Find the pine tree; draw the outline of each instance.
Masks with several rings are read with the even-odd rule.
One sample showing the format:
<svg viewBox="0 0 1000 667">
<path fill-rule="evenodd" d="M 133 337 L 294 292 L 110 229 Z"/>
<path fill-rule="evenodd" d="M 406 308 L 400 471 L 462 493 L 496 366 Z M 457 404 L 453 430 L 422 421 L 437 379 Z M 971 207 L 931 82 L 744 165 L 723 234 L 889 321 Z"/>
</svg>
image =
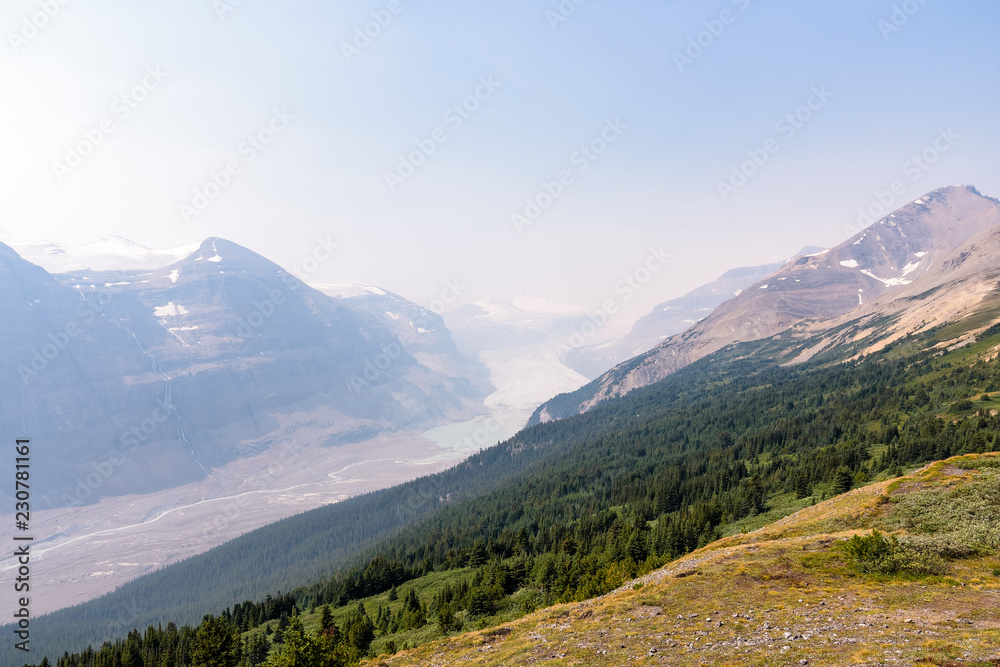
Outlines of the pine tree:
<svg viewBox="0 0 1000 667">
<path fill-rule="evenodd" d="M 321 659 L 321 647 L 319 642 L 314 638 L 306 634 L 302 626 L 300 617 L 296 613 L 290 620 L 287 628 L 284 632 L 284 646 L 278 654 L 272 656 L 266 663 L 267 667 L 316 667 Z"/>
<path fill-rule="evenodd" d="M 487 548 L 481 539 L 476 541 L 473 547 L 468 560 L 468 565 L 471 567 L 479 567 L 485 564 L 488 560 Z"/>
<path fill-rule="evenodd" d="M 359 601 L 357 607 L 345 620 L 344 631 L 348 645 L 362 655 L 366 653 L 375 637 L 374 626 L 361 601 Z"/>
<path fill-rule="evenodd" d="M 321 632 L 324 632 L 332 627 L 333 627 L 333 616 L 328 604 L 323 606 L 322 611 L 320 625 Z"/>
<path fill-rule="evenodd" d="M 206 616 L 198 630 L 191 656 L 191 667 L 237 667 L 239 643 L 233 629 L 221 618 Z"/>
<path fill-rule="evenodd" d="M 796 480 L 796 497 L 799 499 L 803 499 L 812 495 L 812 489 L 808 477 L 805 473 L 801 473 Z"/>
<path fill-rule="evenodd" d="M 834 494 L 840 494 L 845 493 L 853 488 L 854 482 L 854 477 L 849 468 L 842 466 L 837 471 L 834 481 Z"/>
</svg>

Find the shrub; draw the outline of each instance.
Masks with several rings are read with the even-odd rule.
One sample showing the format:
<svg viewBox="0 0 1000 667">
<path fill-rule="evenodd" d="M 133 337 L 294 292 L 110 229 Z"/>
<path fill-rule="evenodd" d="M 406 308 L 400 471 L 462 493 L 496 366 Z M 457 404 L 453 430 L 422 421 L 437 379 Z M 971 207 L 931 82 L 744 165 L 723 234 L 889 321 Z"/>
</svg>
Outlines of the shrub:
<svg viewBox="0 0 1000 667">
<path fill-rule="evenodd" d="M 1000 471 L 997 459 L 985 459 L 970 467 L 980 468 L 974 480 L 955 488 L 905 494 L 895 503 L 892 512 L 883 523 L 883 527 L 892 530 L 903 529 L 912 534 L 905 541 L 919 549 L 928 551 L 947 558 L 963 558 L 975 555 L 983 556 L 995 553 L 1000 546 L 1000 523 L 996 519 L 997 499 L 1000 495 Z"/>
<path fill-rule="evenodd" d="M 859 572 L 866 574 L 894 574 L 901 573 L 920 576 L 929 575 L 943 575 L 947 569 L 945 562 L 937 551 L 937 545 L 926 542 L 914 541 L 907 538 L 902 542 L 894 536 L 886 536 L 874 529 L 872 534 L 867 536 L 856 535 L 844 543 L 844 550 L 854 566 Z"/>
<path fill-rule="evenodd" d="M 892 536 L 887 538 L 877 530 L 873 530 L 871 535 L 866 536 L 856 535 L 846 542 L 843 547 L 846 554 L 860 572 L 865 573 L 885 573 L 891 571 L 892 559 L 899 549 L 898 540 Z"/>
<path fill-rule="evenodd" d="M 962 399 L 955 402 L 951 407 L 949 411 L 950 413 L 955 414 L 970 411 L 975 409 L 971 400 L 967 399 Z"/>
</svg>

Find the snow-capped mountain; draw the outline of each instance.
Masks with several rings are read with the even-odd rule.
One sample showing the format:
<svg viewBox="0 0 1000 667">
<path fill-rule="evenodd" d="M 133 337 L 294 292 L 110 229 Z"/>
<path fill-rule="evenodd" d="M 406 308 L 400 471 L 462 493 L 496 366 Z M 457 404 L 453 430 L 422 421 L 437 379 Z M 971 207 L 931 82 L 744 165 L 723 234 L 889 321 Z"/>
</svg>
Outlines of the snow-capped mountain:
<svg viewBox="0 0 1000 667">
<path fill-rule="evenodd" d="M 735 296 L 761 279 L 780 269 L 784 262 L 776 262 L 771 264 L 731 269 L 714 281 L 697 288 L 682 296 L 657 305 L 651 312 L 638 320 L 628 334 L 618 339 L 595 345 L 573 348 L 563 354 L 562 359 L 570 367 L 589 378 L 596 378 L 621 362 L 646 352 L 671 336 L 685 331 L 707 317 L 722 303 Z M 796 257 L 822 248 L 808 248 L 799 253 Z"/>
<path fill-rule="evenodd" d="M 974 187 L 957 185 L 933 191 L 898 210 L 835 248 L 799 257 L 717 308 L 711 315 L 683 333 L 667 339 L 649 352 L 624 362 L 573 395 L 539 409 L 531 421 L 542 421 L 588 410 L 596 404 L 657 381 L 699 359 L 735 342 L 764 339 L 808 322 L 810 335 L 858 316 L 894 313 L 897 318 L 914 304 L 901 301 L 955 284 L 961 294 L 983 289 L 977 276 L 999 266 L 1000 249 L 995 241 L 1000 225 L 1000 201 L 981 195 Z M 916 331 L 928 325 L 926 317 L 894 332 Z M 951 304 L 940 301 L 934 308 L 949 313 Z M 958 267 L 969 267 L 966 275 L 957 274 Z M 925 315 L 935 322 L 941 319 L 928 311 Z"/>
<path fill-rule="evenodd" d="M 24 259 L 43 268 L 50 273 L 56 274 L 85 270 L 101 271 L 124 270 L 155 270 L 180 261 L 198 249 L 200 243 L 163 250 L 154 250 L 119 236 L 108 236 L 96 242 L 80 246 L 68 246 L 46 241 L 21 241 L 8 244 Z"/>
<path fill-rule="evenodd" d="M 38 507 L 90 502 L 102 496 L 149 492 L 201 479 L 218 466 L 287 443 L 327 445 L 357 441 L 388 430 L 428 428 L 446 419 L 467 419 L 483 411 L 481 400 L 489 390 L 449 369 L 427 367 L 416 358 L 422 347 L 404 343 L 384 319 L 313 289 L 267 259 L 231 242 L 212 238 L 180 260 L 155 269 L 102 271 L 91 269 L 53 275 L 0 245 L 0 430 L 28 435 L 46 445 L 33 496 Z M 392 308 L 404 310 L 401 298 Z"/>
</svg>

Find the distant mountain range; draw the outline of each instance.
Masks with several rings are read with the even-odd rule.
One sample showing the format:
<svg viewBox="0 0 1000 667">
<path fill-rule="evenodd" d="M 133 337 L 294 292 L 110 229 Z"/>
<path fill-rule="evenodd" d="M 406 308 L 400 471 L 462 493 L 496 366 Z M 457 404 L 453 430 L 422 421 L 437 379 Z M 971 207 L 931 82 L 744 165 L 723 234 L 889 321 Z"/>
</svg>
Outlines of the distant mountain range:
<svg viewBox="0 0 1000 667">
<path fill-rule="evenodd" d="M 103 496 L 150 492 L 200 479 L 227 462 L 267 450 L 278 443 L 333 445 L 361 440 L 388 430 L 422 428 L 483 413 L 482 399 L 491 389 L 484 368 L 460 355 L 438 316 L 391 294 L 337 299 L 312 288 L 274 263 L 238 245 L 218 238 L 176 251 L 152 251 L 113 237 L 75 253 L 49 243 L 19 246 L 27 256 L 59 273 L 53 274 L 19 256 L 10 246 L 0 245 L 0 389 L 0 430 L 33 438 L 47 455 L 36 462 L 35 508 L 90 503 Z M 118 257 L 127 268 L 108 271 Z"/>
<path fill-rule="evenodd" d="M 760 525 L 770 498 L 815 499 L 926 460 L 996 447 L 997 360 L 1000 353 L 1000 203 L 965 185 L 937 190 L 900 209 L 838 247 L 794 259 L 724 303 L 703 320 L 578 390 L 551 399 L 535 413 L 531 427 L 439 474 L 327 506 L 251 532 L 206 554 L 150 574 L 97 601 L 38 620 L 56 656 L 70 636 L 79 647 L 149 624 L 195 620 L 247 598 L 313 583 L 297 592 L 303 610 L 325 601 L 316 596 L 333 590 L 322 577 L 337 570 L 352 587 L 357 579 L 342 569 L 356 564 L 380 578 L 388 554 L 432 577 L 473 564 L 485 565 L 474 585 L 493 586 L 486 572 L 534 560 L 524 582 L 498 587 L 495 595 L 550 594 L 555 583 L 588 596 L 607 592 L 599 584 L 624 562 L 642 564 L 652 543 L 663 557 L 680 555 L 714 539 L 720 526 Z M 405 336 L 434 331 L 426 314 L 369 285 L 323 286 L 328 295 L 273 281 L 273 265 L 231 244 L 212 238 L 180 264 L 134 274 L 121 297 L 105 309 L 103 335 L 137 332 L 144 345 L 110 372 L 157 400 L 156 388 L 172 387 L 177 406 L 181 390 L 214 405 L 195 380 L 242 373 L 261 368 L 248 386 L 264 386 L 273 394 L 244 399 L 265 418 L 274 404 L 302 406 L 293 389 L 300 380 L 279 376 L 276 348 L 313 351 L 308 360 L 334 366 L 320 351 L 355 342 L 352 326 L 382 340 L 359 351 L 387 353 L 393 344 L 413 350 L 408 372 L 387 369 L 383 384 L 404 390 L 431 371 Z M 486 340 L 479 354 L 553 346 L 551 331 L 571 330 L 578 311 L 522 297 L 509 304 L 487 302 L 456 310 L 457 349 Z M 0 246 L 0 297 L 38 340 L 53 328 L 32 312 L 49 314 L 70 289 L 77 299 L 115 284 L 109 276 L 66 274 L 57 280 Z M 308 335 L 313 319 L 288 317 L 301 331 L 270 330 L 261 299 L 315 308 L 329 330 L 346 321 L 345 332 L 320 346 Z M 187 335 L 202 336 L 223 362 L 207 357 L 203 369 L 172 373 Z M 226 449 L 198 446 L 183 421 L 199 407 L 185 404 L 176 411 L 192 450 L 172 449 L 211 469 L 207 454 Z M 459 382 L 438 370 L 436 377 L 449 388 L 441 403 L 478 384 L 475 378 Z M 427 417 L 385 402 L 371 407 L 403 420 Z M 452 353 L 442 334 L 423 359 L 443 359 Z M 247 338 L 211 326 L 219 320 L 249 331 Z M 296 369 L 312 389 L 324 380 L 301 366 Z M 219 299 L 196 296 L 207 286 L 221 286 Z M 256 288 L 294 291 L 281 300 Z M 376 314 L 361 312 L 343 302 L 357 299 Z M 585 565 L 597 574 L 559 577 Z M 85 358 L 79 362 L 91 374 L 102 366 Z M 342 383 L 355 369 L 350 365 L 336 370 Z M 255 307 L 264 320 L 258 326 L 246 313 Z M 331 600 L 352 605 L 362 593 Z M 145 377 L 126 364 L 149 364 Z M 110 378 L 108 397 L 122 400 Z M 245 355 L 226 358 L 227 344 Z M 219 392 L 230 391 L 220 379 L 211 386 Z"/>
<path fill-rule="evenodd" d="M 868 346 L 884 345 L 908 334 L 924 331 L 950 319 L 968 315 L 996 296 L 997 259 L 1000 255 L 1000 202 L 969 186 L 957 185 L 933 191 L 905 206 L 835 248 L 799 257 L 719 306 L 708 317 L 681 334 L 670 337 L 651 350 L 621 364 L 574 393 L 559 397 L 541 406 L 532 417 L 531 424 L 581 413 L 600 403 L 658 381 L 693 362 L 734 343 L 768 338 L 789 331 L 790 341 L 802 341 L 793 359 L 801 361 L 833 346 L 868 339 Z"/>
<path fill-rule="evenodd" d="M 682 296 L 659 304 L 648 314 L 637 321 L 628 334 L 619 339 L 601 344 L 571 349 L 563 355 L 563 361 L 573 369 L 590 378 L 595 378 L 621 362 L 647 352 L 671 336 L 685 331 L 710 315 L 719 305 L 743 292 L 747 288 L 781 268 L 785 261 L 761 265 L 731 269 L 714 281 L 701 286 Z M 806 247 L 792 258 L 823 250 L 818 247 Z"/>
</svg>

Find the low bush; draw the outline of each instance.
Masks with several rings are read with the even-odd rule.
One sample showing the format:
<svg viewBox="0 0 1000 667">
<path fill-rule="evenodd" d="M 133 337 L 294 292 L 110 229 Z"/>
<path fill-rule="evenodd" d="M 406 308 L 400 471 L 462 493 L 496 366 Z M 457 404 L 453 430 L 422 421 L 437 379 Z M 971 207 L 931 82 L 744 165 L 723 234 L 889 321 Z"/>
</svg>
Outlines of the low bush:
<svg viewBox="0 0 1000 667">
<path fill-rule="evenodd" d="M 936 551 L 937 545 L 907 540 L 902 542 L 894 536 L 886 536 L 874 529 L 871 534 L 866 536 L 856 535 L 844 543 L 843 549 L 856 570 L 864 574 L 885 574 L 940 575 L 946 572 L 946 563 Z"/>
</svg>

